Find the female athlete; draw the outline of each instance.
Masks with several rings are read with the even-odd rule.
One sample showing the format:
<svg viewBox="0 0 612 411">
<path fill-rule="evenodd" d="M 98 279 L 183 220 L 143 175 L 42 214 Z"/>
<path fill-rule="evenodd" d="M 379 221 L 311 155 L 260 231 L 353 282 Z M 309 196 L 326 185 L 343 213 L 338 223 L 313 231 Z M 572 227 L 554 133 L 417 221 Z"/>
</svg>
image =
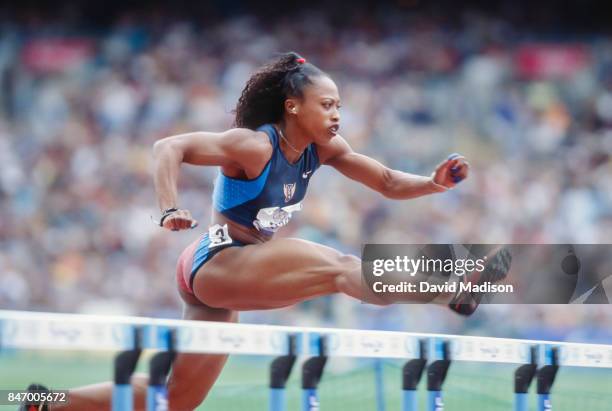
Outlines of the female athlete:
<svg viewBox="0 0 612 411">
<path fill-rule="evenodd" d="M 336 84 L 328 75 L 295 53 L 287 53 L 262 68 L 249 79 L 236 106 L 235 128 L 221 133 L 197 132 L 167 137 L 154 144 L 154 180 L 159 206 L 162 211 L 160 226 L 173 231 L 189 229 L 197 225 L 190 212 L 181 207 L 177 192 L 177 183 L 181 163 L 220 167 L 213 194 L 212 222 L 206 232 L 184 250 L 178 260 L 176 275 L 180 295 L 184 303 L 184 319 L 235 322 L 239 311 L 281 308 L 317 297 L 337 293 L 343 293 L 360 300 L 383 304 L 376 296 L 365 293 L 361 286 L 361 260 L 313 242 L 292 238 L 274 239 L 274 233 L 289 222 L 293 213 L 299 212 L 311 178 L 321 165 L 331 166 L 350 179 L 357 181 L 391 199 L 408 199 L 446 191 L 467 177 L 469 166 L 463 157 L 455 155 L 440 164 L 431 176 L 419 176 L 391 169 L 371 158 L 353 151 L 345 139 L 339 134 L 341 102 Z M 177 354 L 168 383 L 170 410 L 193 410 L 203 401 L 223 367 L 227 355 Z M 71 390 L 67 409 L 108 409 L 112 387 L 109 383 Z M 136 409 L 145 407 L 146 377 L 135 376 Z"/>
</svg>

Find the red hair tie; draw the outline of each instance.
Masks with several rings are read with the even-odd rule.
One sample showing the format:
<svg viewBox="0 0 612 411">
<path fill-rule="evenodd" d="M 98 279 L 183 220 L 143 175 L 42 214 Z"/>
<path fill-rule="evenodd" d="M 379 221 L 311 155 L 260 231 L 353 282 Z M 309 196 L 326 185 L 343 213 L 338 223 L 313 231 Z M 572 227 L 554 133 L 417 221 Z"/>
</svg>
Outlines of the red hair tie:
<svg viewBox="0 0 612 411">
<path fill-rule="evenodd" d="M 295 60 L 297 61 L 296 62 L 300 64 L 303 64 L 307 61 L 303 58 L 299 58 Z"/>
</svg>

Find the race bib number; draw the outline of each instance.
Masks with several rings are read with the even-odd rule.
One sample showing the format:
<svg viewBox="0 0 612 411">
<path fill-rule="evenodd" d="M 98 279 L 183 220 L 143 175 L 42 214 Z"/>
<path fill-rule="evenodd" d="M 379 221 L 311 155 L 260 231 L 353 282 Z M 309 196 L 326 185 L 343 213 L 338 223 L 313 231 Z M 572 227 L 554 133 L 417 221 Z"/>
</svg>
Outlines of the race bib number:
<svg viewBox="0 0 612 411">
<path fill-rule="evenodd" d="M 209 239 L 210 243 L 208 249 L 227 244 L 231 244 L 233 241 L 229 235 L 227 223 L 222 226 L 218 224 L 209 227 Z"/>
</svg>

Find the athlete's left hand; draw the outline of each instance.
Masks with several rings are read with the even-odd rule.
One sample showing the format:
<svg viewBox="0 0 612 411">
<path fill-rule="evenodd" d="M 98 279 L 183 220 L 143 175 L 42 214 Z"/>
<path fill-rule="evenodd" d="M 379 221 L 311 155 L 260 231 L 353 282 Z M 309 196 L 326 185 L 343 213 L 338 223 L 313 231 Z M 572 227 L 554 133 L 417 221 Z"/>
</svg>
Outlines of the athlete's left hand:
<svg viewBox="0 0 612 411">
<path fill-rule="evenodd" d="M 438 165 L 432 175 L 433 182 L 447 188 L 452 188 L 457 184 L 468 177 L 469 169 L 469 164 L 461 154 L 453 153 L 448 158 L 448 159 Z"/>
</svg>

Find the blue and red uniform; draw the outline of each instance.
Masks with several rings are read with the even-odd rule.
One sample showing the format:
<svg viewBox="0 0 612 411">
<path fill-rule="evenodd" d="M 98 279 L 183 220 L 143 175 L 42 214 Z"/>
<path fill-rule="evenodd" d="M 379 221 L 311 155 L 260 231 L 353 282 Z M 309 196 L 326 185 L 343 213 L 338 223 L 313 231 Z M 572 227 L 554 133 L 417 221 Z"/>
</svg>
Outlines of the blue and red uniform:
<svg viewBox="0 0 612 411">
<path fill-rule="evenodd" d="M 292 164 L 285 157 L 280 148 L 278 130 L 272 124 L 266 124 L 256 130 L 266 132 L 273 148 L 272 155 L 259 176 L 253 179 L 239 179 L 226 176 L 220 171 L 216 180 L 213 193 L 213 205 L 216 210 L 232 221 L 250 228 L 254 227 L 266 235 L 270 235 L 289 222 L 293 212 L 301 210 L 301 202 L 305 196 L 310 179 L 320 165 L 316 148 L 313 143 L 305 149 L 298 161 Z M 231 238 L 225 226 L 217 225 L 209 227 L 209 232 L 204 234 L 200 239 L 189 246 L 180 256 L 177 267 L 177 280 L 181 289 L 192 294 L 193 279 L 198 269 L 217 253 L 225 248 L 235 246 L 246 245 Z"/>
</svg>

